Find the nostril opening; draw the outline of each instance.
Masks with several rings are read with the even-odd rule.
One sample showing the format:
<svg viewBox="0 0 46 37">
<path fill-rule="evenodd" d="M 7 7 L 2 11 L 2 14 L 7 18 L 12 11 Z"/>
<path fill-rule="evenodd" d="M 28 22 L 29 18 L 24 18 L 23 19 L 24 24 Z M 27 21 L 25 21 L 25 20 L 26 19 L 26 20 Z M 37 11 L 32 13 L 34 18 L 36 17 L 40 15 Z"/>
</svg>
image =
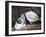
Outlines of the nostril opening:
<svg viewBox="0 0 46 37">
<path fill-rule="evenodd" d="M 17 23 L 21 24 L 23 22 L 21 20 L 17 20 Z"/>
</svg>

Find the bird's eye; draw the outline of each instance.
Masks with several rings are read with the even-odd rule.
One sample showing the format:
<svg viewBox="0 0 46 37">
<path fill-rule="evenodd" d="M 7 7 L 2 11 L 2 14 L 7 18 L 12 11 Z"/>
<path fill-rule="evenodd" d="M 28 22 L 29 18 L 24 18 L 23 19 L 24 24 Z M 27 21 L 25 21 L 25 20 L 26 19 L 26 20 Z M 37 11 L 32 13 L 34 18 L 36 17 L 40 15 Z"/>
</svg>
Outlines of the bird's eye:
<svg viewBox="0 0 46 37">
<path fill-rule="evenodd" d="M 17 23 L 21 24 L 23 22 L 20 20 L 21 19 L 17 20 Z"/>
</svg>

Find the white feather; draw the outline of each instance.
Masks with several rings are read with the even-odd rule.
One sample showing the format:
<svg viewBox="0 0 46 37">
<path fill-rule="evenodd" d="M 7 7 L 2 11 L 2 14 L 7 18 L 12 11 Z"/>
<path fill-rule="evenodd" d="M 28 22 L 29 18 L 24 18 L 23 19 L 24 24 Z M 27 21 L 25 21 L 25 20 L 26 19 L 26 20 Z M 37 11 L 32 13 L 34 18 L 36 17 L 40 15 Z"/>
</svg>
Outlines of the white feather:
<svg viewBox="0 0 46 37">
<path fill-rule="evenodd" d="M 35 12 L 31 11 L 29 12 L 28 12 L 25 14 L 27 19 L 29 22 L 33 22 L 40 19 L 39 18 L 39 17 Z"/>
</svg>

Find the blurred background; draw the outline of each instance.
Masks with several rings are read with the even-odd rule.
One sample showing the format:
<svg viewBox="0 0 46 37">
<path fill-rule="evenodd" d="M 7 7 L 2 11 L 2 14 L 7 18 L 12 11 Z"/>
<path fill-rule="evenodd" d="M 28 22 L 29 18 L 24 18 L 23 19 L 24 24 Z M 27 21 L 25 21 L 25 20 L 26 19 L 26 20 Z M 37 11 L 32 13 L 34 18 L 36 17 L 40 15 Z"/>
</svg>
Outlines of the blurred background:
<svg viewBox="0 0 46 37">
<path fill-rule="evenodd" d="M 12 6 L 12 31 L 15 31 L 15 27 L 14 29 L 15 23 L 20 16 L 21 14 L 31 11 L 35 12 L 41 19 L 41 7 L 33 7 L 21 6 Z M 26 27 L 25 27 L 20 30 L 40 30 L 41 28 L 41 21 L 39 20 L 36 21 L 31 23 L 27 22 L 26 23 Z"/>
</svg>

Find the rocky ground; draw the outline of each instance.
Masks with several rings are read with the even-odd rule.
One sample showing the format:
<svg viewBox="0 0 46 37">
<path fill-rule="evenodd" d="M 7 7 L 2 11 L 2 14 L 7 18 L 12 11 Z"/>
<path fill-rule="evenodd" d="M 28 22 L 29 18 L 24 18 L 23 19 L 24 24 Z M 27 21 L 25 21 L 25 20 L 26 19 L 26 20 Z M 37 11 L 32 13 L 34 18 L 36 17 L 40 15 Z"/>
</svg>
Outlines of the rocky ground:
<svg viewBox="0 0 46 37">
<path fill-rule="evenodd" d="M 38 21 L 34 22 L 26 24 L 26 26 L 24 27 L 21 28 L 23 29 L 17 30 L 14 28 L 11 30 L 16 31 L 21 31 L 32 30 L 40 30 L 41 28 L 41 21 Z"/>
</svg>

